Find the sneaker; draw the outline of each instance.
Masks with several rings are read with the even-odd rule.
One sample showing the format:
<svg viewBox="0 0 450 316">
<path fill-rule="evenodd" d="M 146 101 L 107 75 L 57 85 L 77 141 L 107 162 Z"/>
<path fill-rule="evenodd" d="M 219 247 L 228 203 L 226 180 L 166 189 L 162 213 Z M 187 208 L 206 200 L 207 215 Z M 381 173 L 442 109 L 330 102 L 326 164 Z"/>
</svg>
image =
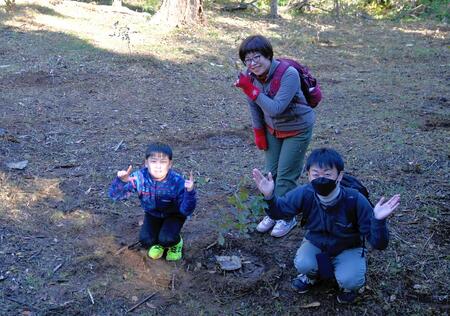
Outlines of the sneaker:
<svg viewBox="0 0 450 316">
<path fill-rule="evenodd" d="M 295 216 L 291 221 L 279 220 L 277 220 L 275 224 L 271 233 L 271 236 L 276 237 L 282 237 L 289 233 L 296 225 L 297 223 Z"/>
<path fill-rule="evenodd" d="M 301 294 L 308 292 L 312 285 L 314 285 L 315 282 L 316 281 L 309 278 L 305 275 L 304 274 L 300 274 L 295 278 L 294 278 L 291 284 L 292 288 Z"/>
<path fill-rule="evenodd" d="M 275 226 L 276 222 L 276 221 L 272 219 L 268 216 L 265 216 L 261 222 L 257 225 L 256 230 L 259 232 L 263 233 L 267 232 Z"/>
<path fill-rule="evenodd" d="M 337 301 L 342 304 L 351 304 L 355 302 L 358 293 L 356 291 L 344 290 L 339 294 L 337 296 Z"/>
<path fill-rule="evenodd" d="M 182 258 L 182 254 L 183 242 L 182 238 L 181 238 L 178 244 L 175 245 L 169 248 L 166 256 L 166 260 L 171 261 L 176 261 L 181 259 Z"/>
<path fill-rule="evenodd" d="M 149 257 L 156 260 L 156 259 L 160 259 L 163 255 L 164 251 L 164 247 L 160 245 L 156 244 L 158 245 L 154 245 L 149 249 L 148 254 Z"/>
</svg>

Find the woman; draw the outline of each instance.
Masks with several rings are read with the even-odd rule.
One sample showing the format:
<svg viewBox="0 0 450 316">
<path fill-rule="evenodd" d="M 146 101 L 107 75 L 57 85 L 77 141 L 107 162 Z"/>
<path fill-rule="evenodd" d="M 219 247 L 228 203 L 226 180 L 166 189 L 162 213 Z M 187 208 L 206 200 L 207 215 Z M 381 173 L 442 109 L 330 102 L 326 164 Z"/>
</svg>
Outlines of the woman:
<svg viewBox="0 0 450 316">
<path fill-rule="evenodd" d="M 311 139 L 315 116 L 313 109 L 309 106 L 301 89 L 299 74 L 295 68 L 289 67 L 281 77 L 280 86 L 277 92 L 272 98 L 268 96 L 271 82 L 276 68 L 281 64 L 273 58 L 273 51 L 271 43 L 264 37 L 260 35 L 255 35 L 247 38 L 241 43 L 239 50 L 239 57 L 247 68 L 245 72 L 240 74 L 235 86 L 241 88 L 248 98 L 256 146 L 265 153 L 265 160 L 266 168 L 272 175 L 275 181 L 275 195 L 282 196 L 296 186 L 296 181 L 301 174 L 305 154 Z M 271 235 L 275 237 L 281 237 L 287 234 L 297 223 L 295 217 L 289 220 L 274 220 L 267 216 L 257 225 L 257 230 L 264 233 L 272 229 Z"/>
</svg>

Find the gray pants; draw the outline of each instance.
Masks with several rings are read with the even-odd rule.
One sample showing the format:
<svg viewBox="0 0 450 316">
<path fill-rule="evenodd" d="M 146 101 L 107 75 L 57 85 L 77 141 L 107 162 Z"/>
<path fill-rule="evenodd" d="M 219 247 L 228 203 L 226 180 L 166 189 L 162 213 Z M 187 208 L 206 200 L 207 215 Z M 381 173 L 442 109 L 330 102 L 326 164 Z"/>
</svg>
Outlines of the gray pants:
<svg viewBox="0 0 450 316">
<path fill-rule="evenodd" d="M 296 180 L 300 177 L 302 171 L 306 150 L 311 140 L 313 127 L 298 135 L 282 139 L 279 139 L 274 136 L 266 129 L 266 136 L 268 143 L 268 150 L 265 151 L 266 170 L 271 173 L 275 180 L 275 189 L 274 191 L 277 196 L 282 196 L 297 186 Z"/>
<path fill-rule="evenodd" d="M 339 286 L 343 289 L 356 291 L 365 285 L 366 263 L 366 256 L 362 257 L 360 253 L 364 250 L 360 247 L 345 250 L 335 257 L 332 258 L 332 262 L 334 267 L 334 274 Z M 322 251 L 305 238 L 297 252 L 294 261 L 294 265 L 299 273 L 304 274 L 313 279 L 316 277 L 318 268 L 317 264 L 316 255 Z"/>
</svg>

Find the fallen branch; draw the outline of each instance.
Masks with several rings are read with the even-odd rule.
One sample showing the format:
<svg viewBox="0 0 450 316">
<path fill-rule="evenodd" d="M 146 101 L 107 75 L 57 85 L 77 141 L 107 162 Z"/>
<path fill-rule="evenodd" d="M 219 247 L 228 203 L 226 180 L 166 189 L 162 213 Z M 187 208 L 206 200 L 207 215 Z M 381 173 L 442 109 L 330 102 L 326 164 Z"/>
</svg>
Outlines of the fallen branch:
<svg viewBox="0 0 450 316">
<path fill-rule="evenodd" d="M 426 241 L 423 247 L 423 250 L 425 250 L 432 237 L 434 236 L 434 231 L 431 235 Z"/>
<path fill-rule="evenodd" d="M 91 292 L 90 291 L 88 287 L 87 290 L 89 296 L 93 306 L 95 303 L 94 304 L 94 299 Z"/>
<path fill-rule="evenodd" d="M 123 140 L 122 140 L 115 146 L 114 151 L 116 152 L 120 147 L 123 143 Z"/>
<path fill-rule="evenodd" d="M 291 2 L 288 4 L 288 8 L 291 10 L 300 10 L 298 11 L 305 9 L 303 8 L 309 5 L 309 0 L 302 0 L 298 2 Z"/>
<path fill-rule="evenodd" d="M 217 241 L 214 241 L 214 242 L 207 246 L 206 249 L 207 250 L 208 250 L 214 246 L 217 245 Z"/>
<path fill-rule="evenodd" d="M 258 1 L 257 0 L 253 0 L 253 1 L 249 3 L 245 3 L 243 0 L 241 3 L 234 5 L 226 5 L 220 10 L 224 11 L 233 12 L 231 11 L 245 10 L 252 6 L 257 9 L 258 9 L 256 5 L 254 4 Z"/>
<path fill-rule="evenodd" d="M 59 264 L 53 269 L 53 273 L 54 273 L 61 268 L 64 263 L 64 262 Z"/>
<path fill-rule="evenodd" d="M 142 242 L 138 241 L 132 244 L 128 245 L 126 245 L 120 248 L 115 254 L 116 255 L 117 255 L 121 254 L 124 250 L 128 249 L 129 250 L 133 250 L 138 249 L 141 244 L 141 243 Z"/>
<path fill-rule="evenodd" d="M 397 18 L 402 18 L 408 15 L 413 15 L 417 11 L 423 7 L 424 7 L 423 4 L 421 4 L 411 9 L 403 11 L 403 12 L 399 14 Z"/>
<path fill-rule="evenodd" d="M 171 288 L 172 292 L 175 291 L 175 273 L 173 273 L 172 276 L 171 284 Z"/>
<path fill-rule="evenodd" d="M 31 260 L 42 252 L 42 249 L 41 249 L 37 251 L 33 254 L 27 259 L 27 262 L 30 262 Z"/>
<path fill-rule="evenodd" d="M 21 301 L 20 300 L 9 297 L 5 297 L 6 299 L 16 303 L 27 307 L 35 311 L 39 311 L 39 309 L 28 303 Z"/>
<path fill-rule="evenodd" d="M 126 313 L 127 313 L 131 312 L 144 303 L 150 299 L 159 292 L 154 292 L 154 293 L 148 296 L 138 303 L 126 311 Z"/>
</svg>

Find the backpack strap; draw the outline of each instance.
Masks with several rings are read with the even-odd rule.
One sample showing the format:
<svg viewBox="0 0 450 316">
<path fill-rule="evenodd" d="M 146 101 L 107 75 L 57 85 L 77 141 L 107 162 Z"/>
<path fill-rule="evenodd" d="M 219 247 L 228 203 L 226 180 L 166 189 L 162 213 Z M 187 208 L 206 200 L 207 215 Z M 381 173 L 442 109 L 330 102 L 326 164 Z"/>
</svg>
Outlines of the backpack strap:
<svg viewBox="0 0 450 316">
<path fill-rule="evenodd" d="M 359 191 L 355 189 L 349 188 L 347 188 L 347 197 L 346 197 L 350 207 L 349 208 L 350 212 L 346 213 L 347 218 L 350 220 L 353 225 L 357 228 L 358 226 L 357 209 L 356 211 L 357 206 L 357 202 Z M 362 242 L 362 250 L 361 257 L 364 257 L 365 249 L 366 249 L 365 244 L 365 236 L 361 234 Z"/>
<path fill-rule="evenodd" d="M 311 210 L 314 205 L 315 201 L 315 194 L 313 191 L 306 189 L 305 193 L 310 194 L 311 195 L 303 199 L 303 208 L 301 213 L 302 215 L 302 217 L 300 221 L 300 226 L 303 228 L 307 223 L 309 216 Z"/>
<path fill-rule="evenodd" d="M 269 96 L 271 99 L 275 96 L 279 89 L 281 84 L 281 79 L 284 74 L 289 67 L 290 65 L 284 61 L 280 61 L 274 72 L 270 83 Z"/>
</svg>

